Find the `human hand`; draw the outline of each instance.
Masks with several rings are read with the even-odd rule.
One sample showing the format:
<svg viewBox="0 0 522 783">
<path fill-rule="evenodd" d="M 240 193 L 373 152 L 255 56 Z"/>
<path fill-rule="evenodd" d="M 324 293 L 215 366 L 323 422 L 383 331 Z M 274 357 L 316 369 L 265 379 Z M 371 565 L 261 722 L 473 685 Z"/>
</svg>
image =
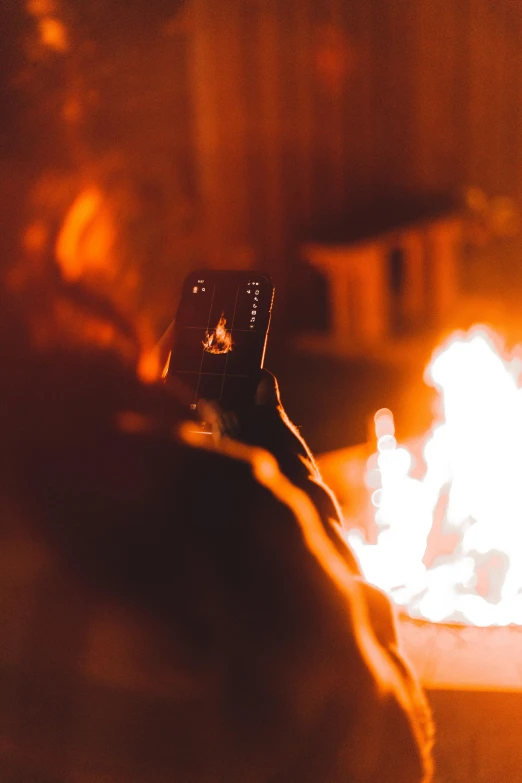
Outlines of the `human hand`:
<svg viewBox="0 0 522 783">
<path fill-rule="evenodd" d="M 276 458 L 283 473 L 295 483 L 300 483 L 311 475 L 319 477 L 319 473 L 311 452 L 295 426 L 291 422 L 282 405 L 277 378 L 267 370 L 262 369 L 252 404 L 233 411 L 224 410 L 217 401 L 201 399 L 198 405 L 198 412 L 201 418 L 210 429 L 217 443 L 224 438 L 232 438 L 268 451 Z"/>
<path fill-rule="evenodd" d="M 341 534 L 341 513 L 336 498 L 323 481 L 313 456 L 304 439 L 288 417 L 282 404 L 277 380 L 273 374 L 262 369 L 253 404 L 241 410 L 224 411 L 216 401 L 201 400 L 198 406 L 198 413 L 211 429 L 215 440 L 218 444 L 224 438 L 232 438 L 247 444 L 265 449 L 275 457 L 282 473 L 309 496 L 318 512 L 328 536 L 354 574 L 360 573 L 359 566 Z"/>
<path fill-rule="evenodd" d="M 211 430 L 216 442 L 225 437 L 237 439 L 272 451 L 276 441 L 290 438 L 292 443 L 292 451 L 296 451 L 304 456 L 311 456 L 309 450 L 295 427 L 291 423 L 282 405 L 277 378 L 268 370 L 262 369 L 252 404 L 232 411 L 223 409 L 218 401 L 203 399 L 199 401 L 197 410 L 201 419 Z"/>
</svg>

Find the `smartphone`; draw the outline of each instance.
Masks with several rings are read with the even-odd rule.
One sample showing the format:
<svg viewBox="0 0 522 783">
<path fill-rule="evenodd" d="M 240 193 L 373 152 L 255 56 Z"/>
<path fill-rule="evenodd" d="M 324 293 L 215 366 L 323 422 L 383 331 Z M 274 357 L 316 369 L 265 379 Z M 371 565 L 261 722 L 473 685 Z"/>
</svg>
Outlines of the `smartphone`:
<svg viewBox="0 0 522 783">
<path fill-rule="evenodd" d="M 174 325 L 174 334 L 167 377 L 174 377 L 189 390 L 190 408 L 195 410 L 200 398 L 218 401 L 224 409 L 236 409 L 252 402 L 259 379 L 260 370 L 263 366 L 274 295 L 274 287 L 268 275 L 250 271 L 202 270 L 189 274 L 185 279 Z"/>
</svg>

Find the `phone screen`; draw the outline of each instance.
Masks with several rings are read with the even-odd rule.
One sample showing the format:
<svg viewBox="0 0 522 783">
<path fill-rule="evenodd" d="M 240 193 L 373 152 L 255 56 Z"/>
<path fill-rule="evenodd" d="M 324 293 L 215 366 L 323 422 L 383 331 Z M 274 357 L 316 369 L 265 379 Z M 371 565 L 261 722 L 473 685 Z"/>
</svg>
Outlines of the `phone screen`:
<svg viewBox="0 0 522 783">
<path fill-rule="evenodd" d="M 185 281 L 175 323 L 173 344 L 168 374 L 175 377 L 190 390 L 192 401 L 190 407 L 194 410 L 200 398 L 216 400 L 225 408 L 239 407 L 252 400 L 263 363 L 274 292 L 272 282 L 267 275 L 244 271 L 227 271 L 205 270 L 188 275 Z"/>
</svg>

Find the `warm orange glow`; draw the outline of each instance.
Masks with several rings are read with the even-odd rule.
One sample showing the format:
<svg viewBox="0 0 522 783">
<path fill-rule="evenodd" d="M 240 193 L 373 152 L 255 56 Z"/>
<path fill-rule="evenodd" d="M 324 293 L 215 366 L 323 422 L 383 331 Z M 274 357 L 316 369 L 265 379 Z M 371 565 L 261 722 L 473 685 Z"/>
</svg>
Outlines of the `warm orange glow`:
<svg viewBox="0 0 522 783">
<path fill-rule="evenodd" d="M 109 270 L 116 233 L 110 213 L 104 202 L 103 194 L 97 187 L 87 187 L 79 194 L 70 208 L 65 218 L 56 243 L 56 256 L 65 278 L 71 281 L 78 280 L 86 273 L 103 271 L 106 276 Z"/>
<path fill-rule="evenodd" d="M 165 361 L 165 363 L 161 372 L 161 377 L 164 381 L 167 378 L 170 366 L 172 351 L 169 351 L 168 355 Z"/>
<path fill-rule="evenodd" d="M 224 316 L 223 312 L 215 329 L 210 334 L 207 330 L 203 344 L 204 350 L 213 354 L 225 354 L 231 351 L 233 347 L 233 342 L 231 332 L 226 330 L 226 320 Z"/>
<path fill-rule="evenodd" d="M 67 31 L 65 25 L 57 16 L 57 4 L 51 0 L 27 0 L 26 6 L 28 13 L 38 20 L 38 30 L 40 38 L 40 42 L 43 46 L 60 53 L 66 52 L 69 47 Z"/>
<path fill-rule="evenodd" d="M 82 118 L 82 104 L 77 96 L 69 95 L 64 102 L 62 110 L 62 117 L 66 123 L 76 123 Z"/>
<path fill-rule="evenodd" d="M 146 383 L 153 383 L 162 377 L 162 369 L 159 350 L 156 346 L 151 349 L 148 349 L 143 351 L 139 359 L 138 366 L 138 374 L 142 381 Z"/>
<path fill-rule="evenodd" d="M 35 16 L 44 16 L 53 14 L 55 12 L 56 8 L 55 2 L 52 0 L 28 0 L 27 5 L 27 9 L 29 13 Z"/>
<path fill-rule="evenodd" d="M 23 237 L 23 247 L 29 252 L 37 252 L 42 250 L 45 246 L 48 236 L 48 229 L 43 221 L 35 221 L 26 228 Z"/>
<path fill-rule="evenodd" d="M 67 32 L 63 24 L 58 19 L 51 17 L 43 17 L 38 24 L 41 42 L 49 48 L 59 52 L 65 52 L 68 48 Z"/>
<path fill-rule="evenodd" d="M 347 534 L 368 579 L 388 592 L 412 614 L 434 621 L 457 620 L 482 625 L 522 623 L 522 390 L 521 386 L 522 352 L 519 348 L 509 354 L 499 345 L 499 340 L 486 327 L 476 327 L 466 334 L 456 334 L 435 354 L 426 372 L 426 381 L 440 391 L 441 414 L 419 449 L 399 446 L 394 438 L 393 421 L 388 413 L 377 419 L 378 453 L 370 460 L 367 482 L 373 489 L 377 543 L 368 543 L 357 530 Z"/>
</svg>

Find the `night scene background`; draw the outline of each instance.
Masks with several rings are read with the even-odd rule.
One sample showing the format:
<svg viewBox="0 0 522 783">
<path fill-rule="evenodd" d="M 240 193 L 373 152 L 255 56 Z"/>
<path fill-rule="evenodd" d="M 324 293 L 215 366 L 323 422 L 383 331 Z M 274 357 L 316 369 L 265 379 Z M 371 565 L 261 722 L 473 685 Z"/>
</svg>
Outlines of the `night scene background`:
<svg viewBox="0 0 522 783">
<path fill-rule="evenodd" d="M 158 340 L 172 321 L 186 274 L 201 267 L 254 270 L 270 274 L 277 290 L 265 365 L 278 376 L 285 407 L 325 466 L 340 466 L 327 453 L 359 446 L 362 470 L 375 447 L 374 412 L 386 406 L 394 412 L 398 440 L 419 438 L 432 423 L 435 394 L 422 379 L 433 350 L 454 330 L 486 322 L 512 346 L 522 342 L 520 303 L 522 288 L 522 4 L 517 0 L 88 0 L 3 0 L 0 29 L 0 212 L 3 265 L 9 272 L 43 280 L 56 259 L 70 280 L 89 269 L 122 308 L 143 313 Z M 481 687 L 435 687 L 429 696 L 436 713 L 438 781 L 516 783 L 522 779 L 518 729 L 522 715 L 519 634 L 507 628 L 494 629 Z M 443 675 L 466 679 L 472 644 L 478 661 L 489 629 L 450 630 L 427 623 L 410 628 L 417 649 L 424 683 L 438 681 L 437 657 L 451 649 L 456 653 Z M 510 661 L 511 690 L 490 683 Z M 345 503 L 360 499 L 354 484 Z"/>
<path fill-rule="evenodd" d="M 522 335 L 517 319 L 520 284 L 519 202 L 522 195 L 522 6 L 513 0 L 319 0 L 196 0 L 180 2 L 29 0 L 26 4 L 8 0 L 2 7 L 0 154 L 4 252 L 12 258 L 24 253 L 36 267 L 57 251 L 88 261 L 95 256 L 141 272 L 139 307 L 152 318 L 159 337 L 174 315 L 184 275 L 201 266 L 267 270 L 277 287 L 266 365 L 279 376 L 286 407 L 316 450 L 325 451 L 366 440 L 371 413 L 384 405 L 393 409 L 402 435 L 417 434 L 430 422 L 430 396 L 421 375 L 432 350 L 450 328 L 488 320 L 516 342 Z M 455 221 L 450 273 L 443 264 L 410 312 L 406 303 L 408 254 L 401 228 L 421 232 L 440 217 Z M 384 238 L 378 283 L 370 261 L 358 284 L 380 286 L 378 307 L 387 309 L 380 324 L 357 326 L 373 305 L 359 302 L 358 286 L 314 263 L 307 248 L 351 247 L 355 242 Z M 333 327 L 335 291 L 342 287 L 352 319 Z M 432 288 L 449 273 L 452 279 L 441 306 L 433 302 Z M 333 329 L 352 331 L 352 339 L 328 338 Z"/>
</svg>

